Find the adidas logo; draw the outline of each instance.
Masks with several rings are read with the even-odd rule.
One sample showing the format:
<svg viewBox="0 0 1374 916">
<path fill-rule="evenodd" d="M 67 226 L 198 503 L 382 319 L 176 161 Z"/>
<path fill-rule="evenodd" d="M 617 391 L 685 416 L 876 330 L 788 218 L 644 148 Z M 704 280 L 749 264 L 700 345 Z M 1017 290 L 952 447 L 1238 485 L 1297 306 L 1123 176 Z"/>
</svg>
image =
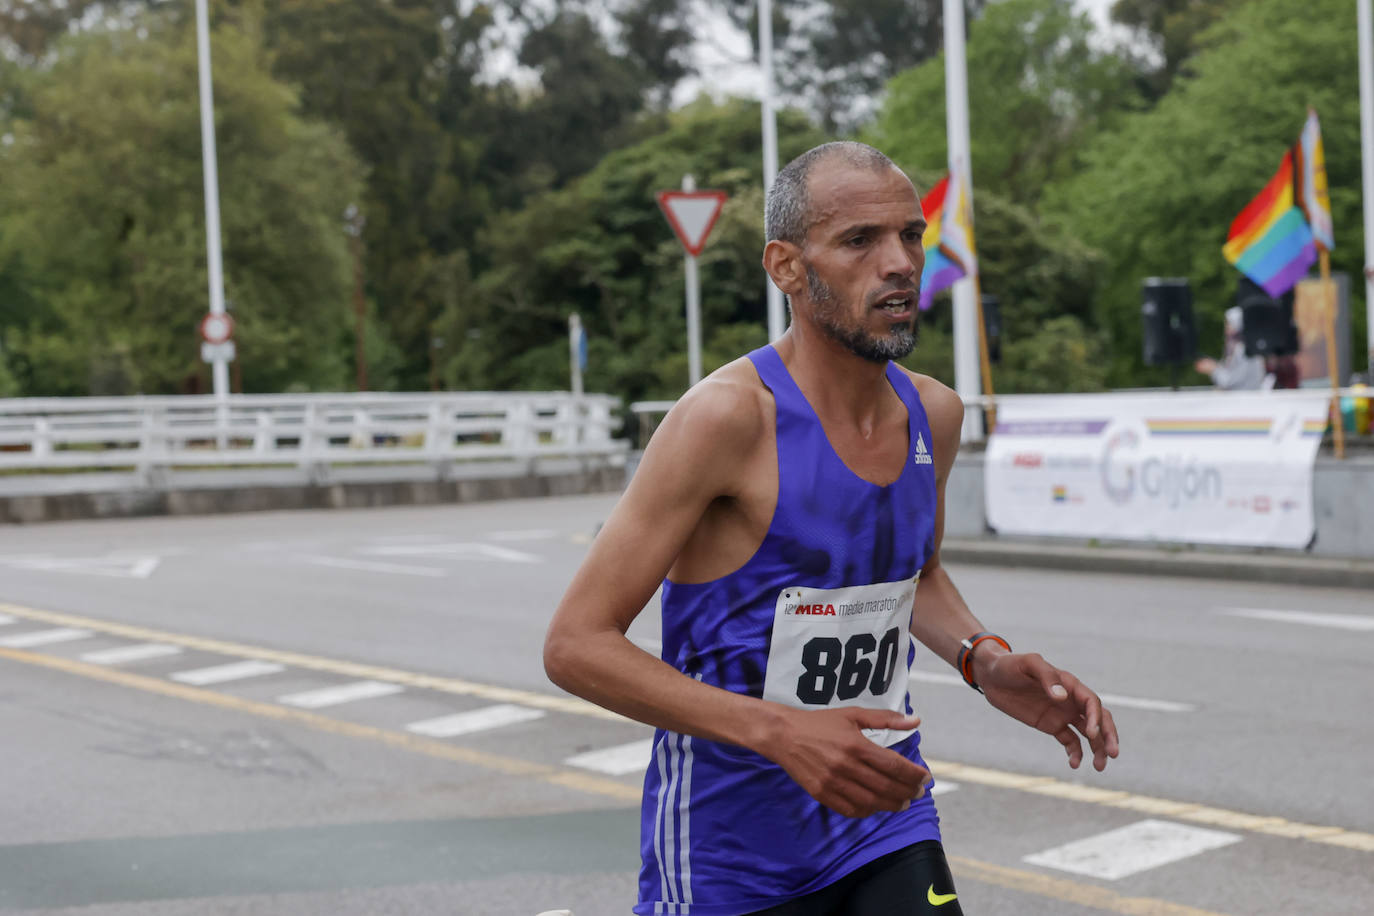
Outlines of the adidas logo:
<svg viewBox="0 0 1374 916">
<path fill-rule="evenodd" d="M 925 444 L 922 433 L 918 432 L 917 442 L 915 448 L 914 463 L 917 465 L 929 465 L 933 464 L 933 459 Z"/>
</svg>

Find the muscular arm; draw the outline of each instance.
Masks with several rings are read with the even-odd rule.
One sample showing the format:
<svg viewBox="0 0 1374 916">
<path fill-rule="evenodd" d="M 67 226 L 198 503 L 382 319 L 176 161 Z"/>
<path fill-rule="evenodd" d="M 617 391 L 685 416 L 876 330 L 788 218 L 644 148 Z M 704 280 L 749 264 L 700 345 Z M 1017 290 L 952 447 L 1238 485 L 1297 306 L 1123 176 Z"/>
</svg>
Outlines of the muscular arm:
<svg viewBox="0 0 1374 916">
<path fill-rule="evenodd" d="M 1079 734 L 1087 738 L 1096 770 L 1105 769 L 1107 757 L 1116 757 L 1120 748 L 1113 719 L 1096 694 L 1067 670 L 1056 668 L 1036 653 L 1010 653 L 990 640 L 980 642 L 973 654 L 973 678 L 985 691 L 988 701 L 1002 712 L 1052 736 L 1064 747 L 1071 767 L 1078 767 L 1084 755 Z M 928 414 L 934 444 L 937 497 L 934 550 L 922 571 L 910 629 L 916 638 L 952 666 L 956 666 L 961 640 L 987 629 L 969 608 L 941 563 L 940 550 L 943 536 L 946 484 L 959 446 L 964 407 L 958 395 L 931 379 L 915 378 Z"/>
<path fill-rule="evenodd" d="M 849 708 L 805 711 L 724 690 L 690 678 L 632 644 L 624 634 L 681 553 L 712 501 L 737 497 L 743 483 L 741 477 L 763 442 L 772 454 L 771 401 L 735 382 L 706 380 L 674 407 L 653 437 L 629 488 L 599 533 L 551 621 L 544 648 L 545 670 L 554 683 L 599 705 L 660 728 L 746 747 L 776 762 L 816 800 L 846 816 L 863 817 L 880 810 L 900 810 L 921 794 L 930 774 L 910 760 L 863 737 L 862 728 L 912 729 L 919 721 L 887 710 Z"/>
</svg>

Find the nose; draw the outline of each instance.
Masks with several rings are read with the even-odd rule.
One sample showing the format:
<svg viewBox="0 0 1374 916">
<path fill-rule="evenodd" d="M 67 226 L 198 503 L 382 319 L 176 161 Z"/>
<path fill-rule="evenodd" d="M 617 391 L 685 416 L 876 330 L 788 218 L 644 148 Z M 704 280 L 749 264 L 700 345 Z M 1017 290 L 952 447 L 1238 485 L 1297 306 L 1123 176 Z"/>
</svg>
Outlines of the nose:
<svg viewBox="0 0 1374 916">
<path fill-rule="evenodd" d="M 883 279 L 890 282 L 895 280 L 912 281 L 922 269 L 924 260 L 924 252 L 918 239 L 913 245 L 908 243 L 899 235 L 895 234 L 886 239 L 883 246 L 879 266 Z"/>
</svg>

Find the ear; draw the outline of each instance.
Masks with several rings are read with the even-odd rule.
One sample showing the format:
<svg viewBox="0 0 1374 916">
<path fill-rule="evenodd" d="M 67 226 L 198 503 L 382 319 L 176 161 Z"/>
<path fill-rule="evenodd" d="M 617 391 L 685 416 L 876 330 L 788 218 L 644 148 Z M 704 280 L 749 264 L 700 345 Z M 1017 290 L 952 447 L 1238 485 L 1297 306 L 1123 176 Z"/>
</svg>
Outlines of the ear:
<svg viewBox="0 0 1374 916">
<path fill-rule="evenodd" d="M 762 261 L 764 267 L 776 286 L 786 295 L 795 296 L 805 288 L 805 269 L 801 256 L 801 249 L 796 244 L 775 239 L 768 242 L 764 250 Z"/>
</svg>

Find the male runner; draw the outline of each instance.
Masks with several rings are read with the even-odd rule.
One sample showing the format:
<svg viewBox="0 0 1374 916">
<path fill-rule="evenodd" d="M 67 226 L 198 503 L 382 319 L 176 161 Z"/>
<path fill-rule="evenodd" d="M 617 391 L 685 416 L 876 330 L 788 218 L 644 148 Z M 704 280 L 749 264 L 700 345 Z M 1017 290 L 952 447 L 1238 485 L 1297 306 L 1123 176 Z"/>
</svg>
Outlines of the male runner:
<svg viewBox="0 0 1374 916">
<path fill-rule="evenodd" d="M 961 912 L 945 860 L 906 686 L 914 636 L 1007 714 L 1058 739 L 1077 768 L 1086 736 L 1098 771 L 1119 752 L 1113 717 L 1078 679 L 1034 654 L 1014 654 L 973 616 L 939 562 L 944 488 L 960 439 L 963 404 L 948 387 L 891 363 L 914 348 L 924 219 L 913 183 L 881 153 L 860 143 L 830 143 L 811 150 L 783 168 L 768 196 L 764 267 L 791 302 L 792 325 L 780 340 L 720 369 L 688 392 L 667 415 L 648 447 L 630 485 L 599 534 L 552 619 L 543 654 L 550 679 L 570 692 L 658 728 L 645 786 L 638 914 L 813 916 L 957 915 Z M 645 654 L 623 635 L 662 582 L 663 660 Z"/>
</svg>

